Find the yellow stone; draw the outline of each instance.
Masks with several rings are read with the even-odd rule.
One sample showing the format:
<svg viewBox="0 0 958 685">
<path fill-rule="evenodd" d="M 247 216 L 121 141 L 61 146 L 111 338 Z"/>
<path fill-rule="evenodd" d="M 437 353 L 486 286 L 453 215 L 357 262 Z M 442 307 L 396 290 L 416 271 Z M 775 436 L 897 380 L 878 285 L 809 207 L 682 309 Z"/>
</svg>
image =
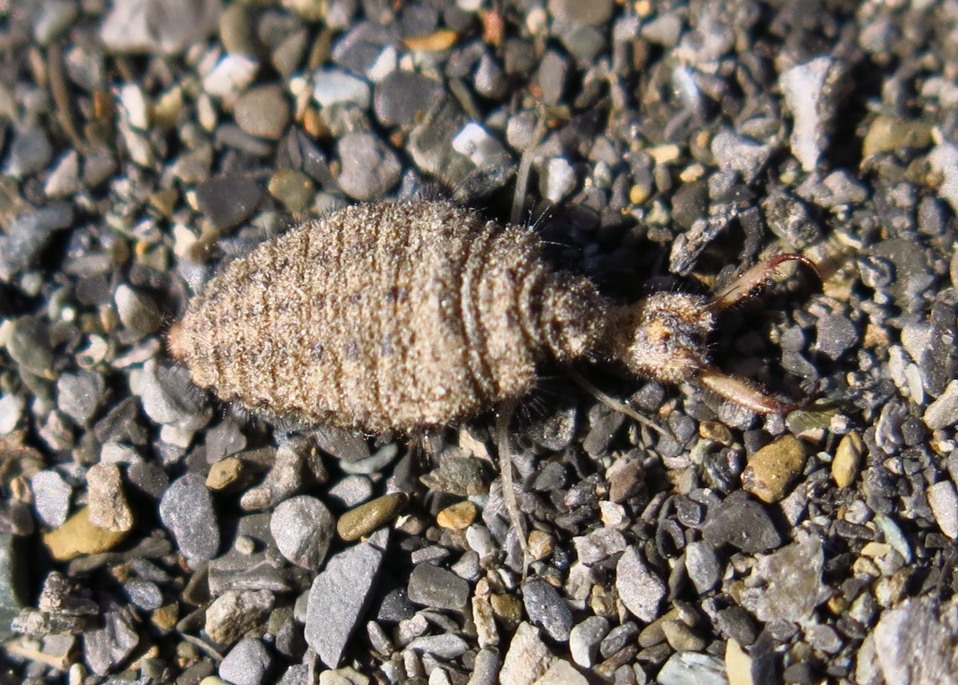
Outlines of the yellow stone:
<svg viewBox="0 0 958 685">
<path fill-rule="evenodd" d="M 752 669 L 752 659 L 734 639 L 730 638 L 726 643 L 725 658 L 726 672 L 728 680 L 728 685 L 755 685 L 751 675 Z"/>
<path fill-rule="evenodd" d="M 438 525 L 443 528 L 454 530 L 463 530 L 469 527 L 475 521 L 477 513 L 476 505 L 467 500 L 465 500 L 449 506 L 439 512 L 436 520 Z"/>
<path fill-rule="evenodd" d="M 788 489 L 801 473 L 805 463 L 805 448 L 799 439 L 791 435 L 786 435 L 756 452 L 751 458 L 742 476 L 743 488 L 767 503 L 779 502 L 785 495 Z"/>
<path fill-rule="evenodd" d="M 862 453 L 864 445 L 861 436 L 856 432 L 851 432 L 842 438 L 836 450 L 831 467 L 831 475 L 836 484 L 841 488 L 847 487 L 853 483 L 857 475 L 861 461 Z"/>
<path fill-rule="evenodd" d="M 67 561 L 82 555 L 99 553 L 111 550 L 126 537 L 127 531 L 112 531 L 96 526 L 90 521 L 88 508 L 84 507 L 68 519 L 58 528 L 43 535 L 43 542 L 50 552 L 52 557 L 59 561 Z"/>
<path fill-rule="evenodd" d="M 357 540 L 381 527 L 395 518 L 406 504 L 408 497 L 403 493 L 390 493 L 358 506 L 351 510 L 344 513 L 337 522 L 337 532 L 344 541 L 352 541 Z"/>
</svg>

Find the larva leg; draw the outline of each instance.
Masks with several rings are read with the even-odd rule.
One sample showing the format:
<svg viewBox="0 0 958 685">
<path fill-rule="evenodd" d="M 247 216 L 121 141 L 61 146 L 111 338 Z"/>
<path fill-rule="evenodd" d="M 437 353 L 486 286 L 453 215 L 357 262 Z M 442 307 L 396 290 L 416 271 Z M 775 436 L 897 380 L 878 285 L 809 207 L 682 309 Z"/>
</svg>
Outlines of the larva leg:
<svg viewBox="0 0 958 685">
<path fill-rule="evenodd" d="M 769 285 L 778 267 L 782 264 L 789 261 L 798 261 L 811 271 L 821 282 L 821 277 L 815 263 L 809 258 L 797 253 L 782 253 L 761 261 L 748 269 L 731 283 L 713 296 L 709 302 L 709 306 L 712 311 L 717 313 L 739 302 L 755 295 L 757 291 Z"/>
<path fill-rule="evenodd" d="M 523 563 L 522 576 L 525 577 L 528 566 L 531 560 L 523 517 L 519 509 L 515 494 L 512 461 L 508 438 L 508 428 L 517 404 L 515 399 L 502 404 L 497 412 L 496 421 L 496 433 L 498 456 L 502 488 L 502 496 L 511 524 L 516 531 L 523 556 Z"/>
</svg>

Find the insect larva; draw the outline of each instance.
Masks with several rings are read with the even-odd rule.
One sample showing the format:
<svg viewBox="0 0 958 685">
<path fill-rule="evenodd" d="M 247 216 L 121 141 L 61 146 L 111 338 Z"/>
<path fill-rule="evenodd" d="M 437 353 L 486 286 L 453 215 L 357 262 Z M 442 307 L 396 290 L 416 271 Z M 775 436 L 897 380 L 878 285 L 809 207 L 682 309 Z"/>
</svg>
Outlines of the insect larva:
<svg viewBox="0 0 958 685">
<path fill-rule="evenodd" d="M 442 201 L 411 200 L 357 205 L 303 224 L 234 261 L 191 302 L 185 315 L 169 332 L 169 347 L 173 356 L 187 366 L 195 383 L 245 407 L 308 424 L 330 424 L 378 433 L 447 424 L 527 394 L 535 382 L 537 364 L 550 356 L 559 361 L 592 358 L 621 363 L 633 373 L 671 383 L 694 379 L 728 399 L 758 412 L 771 413 L 790 408 L 745 382 L 718 372 L 708 361 L 706 341 L 719 311 L 748 296 L 784 261 L 797 260 L 815 266 L 802 255 L 783 254 L 750 268 L 733 284 L 710 299 L 691 294 L 657 293 L 632 304 L 619 304 L 600 294 L 593 281 L 553 268 L 542 258 L 542 244 L 532 229 L 482 220 L 476 212 Z"/>
</svg>

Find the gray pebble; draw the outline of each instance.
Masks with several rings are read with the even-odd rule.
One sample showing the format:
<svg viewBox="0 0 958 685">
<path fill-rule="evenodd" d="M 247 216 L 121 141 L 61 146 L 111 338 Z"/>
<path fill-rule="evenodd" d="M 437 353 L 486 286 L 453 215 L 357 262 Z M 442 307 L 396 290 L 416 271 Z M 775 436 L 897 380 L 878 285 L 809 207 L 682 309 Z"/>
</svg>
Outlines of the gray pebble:
<svg viewBox="0 0 958 685">
<path fill-rule="evenodd" d="M 16 178 L 21 178 L 38 172 L 44 169 L 52 157 L 52 146 L 43 129 L 39 127 L 31 127 L 16 131 L 10 146 L 5 172 Z"/>
<path fill-rule="evenodd" d="M 735 491 L 708 512 L 706 522 L 703 528 L 703 535 L 708 542 L 717 547 L 727 544 L 748 553 L 762 552 L 779 546 L 782 542 L 781 537 L 762 504 L 752 499 L 743 491 Z"/>
<path fill-rule="evenodd" d="M 380 198 L 398 182 L 402 167 L 395 153 L 377 136 L 367 133 L 348 133 L 337 142 L 337 152 L 342 164 L 342 170 L 338 181 L 343 192 L 354 199 L 367 201 Z"/>
<path fill-rule="evenodd" d="M 475 72 L 474 83 L 477 92 L 485 97 L 492 99 L 500 98 L 505 95 L 509 84 L 501 65 L 495 56 L 484 51 Z"/>
<path fill-rule="evenodd" d="M 369 107 L 371 98 L 371 90 L 369 85 L 363 80 L 337 69 L 324 69 L 316 72 L 313 77 L 314 87 L 314 98 L 320 106 L 327 108 L 335 105 L 352 104 L 364 110 Z"/>
<path fill-rule="evenodd" d="M 0 280 L 7 282 L 21 271 L 29 267 L 54 233 L 72 225 L 74 218 L 73 207 L 67 203 L 50 203 L 41 208 L 22 213 L 14 219 L 11 226 L 0 237 Z"/>
<path fill-rule="evenodd" d="M 118 0 L 110 4 L 110 10 L 100 26 L 100 38 L 109 53 L 123 53 L 174 54 L 201 41 L 216 29 L 221 6 L 221 0 Z"/>
<path fill-rule="evenodd" d="M 923 419 L 926 425 L 933 430 L 945 428 L 958 423 L 958 380 L 952 380 L 941 395 L 925 409 Z"/>
<path fill-rule="evenodd" d="M 761 200 L 761 206 L 769 229 L 786 243 L 790 249 L 801 249 L 810 245 L 820 238 L 821 230 L 810 214 L 807 205 L 800 200 L 782 191 L 774 191 Z"/>
<path fill-rule="evenodd" d="M 206 432 L 205 443 L 206 459 L 207 463 L 213 464 L 228 456 L 244 450 L 247 444 L 246 436 L 235 422 L 228 417 Z"/>
<path fill-rule="evenodd" d="M 630 612 L 642 621 L 650 622 L 658 617 L 660 604 L 666 595 L 667 589 L 665 584 L 646 564 L 638 548 L 630 547 L 621 556 L 616 567 L 616 588 L 623 603 Z"/>
<path fill-rule="evenodd" d="M 117 287 L 114 297 L 118 315 L 122 324 L 129 330 L 141 337 L 155 332 L 162 323 L 162 315 L 153 298 L 132 288 L 125 284 L 121 284 Z"/>
<path fill-rule="evenodd" d="M 717 133 L 712 141 L 711 150 L 719 167 L 723 171 L 735 171 L 747 182 L 751 182 L 758 178 L 771 156 L 775 151 L 775 147 L 769 142 L 763 143 L 728 129 L 723 129 Z"/>
<path fill-rule="evenodd" d="M 189 378 L 188 372 L 181 367 L 161 367 L 152 358 L 144 366 L 141 373 L 135 375 L 132 383 L 134 390 L 140 397 L 143 409 L 149 418 L 158 423 L 177 427 L 186 430 L 195 430 L 205 425 L 212 412 L 205 404 L 202 396 L 195 392 Z"/>
<path fill-rule="evenodd" d="M 129 611 L 106 611 L 97 623 L 101 626 L 83 633 L 84 659 L 86 663 L 94 673 L 101 676 L 107 674 L 131 654 L 139 642 L 139 636 L 134 627 Z"/>
<path fill-rule="evenodd" d="M 600 644 L 600 653 L 603 658 L 608 658 L 617 653 L 628 645 L 634 643 L 640 632 L 637 625 L 632 621 L 625 621 L 627 622 L 613 628 L 603 639 Z"/>
<path fill-rule="evenodd" d="M 551 203 L 558 204 L 575 190 L 577 183 L 576 172 L 565 157 L 554 157 L 547 161 L 540 179 L 540 189 L 545 198 Z"/>
<path fill-rule="evenodd" d="M 220 535 L 211 495 L 205 485 L 204 478 L 197 473 L 188 473 L 172 483 L 161 500 L 159 511 L 163 524 L 173 535 L 180 551 L 190 562 L 197 563 L 211 559 L 217 553 L 220 543 Z"/>
<path fill-rule="evenodd" d="M 469 600 L 469 586 L 468 582 L 449 571 L 428 563 L 419 563 L 410 575 L 407 593 L 409 600 L 421 605 L 460 611 L 464 610 Z"/>
<path fill-rule="evenodd" d="M 575 26 L 580 25 L 600 25 L 605 23 L 612 17 L 613 5 L 612 0 L 594 0 L 590 2 L 583 2 L 579 0 L 549 0 L 548 5 L 549 12 L 557 22 Z"/>
<path fill-rule="evenodd" d="M 34 507 L 39 518 L 46 526 L 53 528 L 58 526 L 66 520 L 69 509 L 72 489 L 56 471 L 45 470 L 38 472 L 32 476 L 30 481 L 33 494 Z"/>
<path fill-rule="evenodd" d="M 469 647 L 465 640 L 454 634 L 448 633 L 440 635 L 423 636 L 415 638 L 408 644 L 407 648 L 417 652 L 430 654 L 442 659 L 453 659 L 463 654 Z"/>
<path fill-rule="evenodd" d="M 820 317 L 817 322 L 817 342 L 818 350 L 833 360 L 837 360 L 848 350 L 859 342 L 859 334 L 855 326 L 847 316 L 837 314 Z"/>
<path fill-rule="evenodd" d="M 163 599 L 162 592 L 156 583 L 145 580 L 138 579 L 134 579 L 124 583 L 123 587 L 132 604 L 145 611 L 152 611 L 159 608 L 163 603 Z"/>
<path fill-rule="evenodd" d="M 47 197 L 56 199 L 66 197 L 80 190 L 81 186 L 79 178 L 79 153 L 74 150 L 70 150 L 60 158 L 56 165 L 49 175 L 44 186 L 44 192 Z"/>
<path fill-rule="evenodd" d="M 935 519 L 943 533 L 953 540 L 958 539 L 958 493 L 952 481 L 944 480 L 929 486 L 925 492 L 926 497 Z"/>
<path fill-rule="evenodd" d="M 368 601 L 383 558 L 382 551 L 371 543 L 385 545 L 389 534 L 384 531 L 370 538 L 370 542 L 358 544 L 330 558 L 325 568 L 314 580 L 309 594 L 305 627 L 305 636 L 308 643 L 316 652 L 320 660 L 329 667 L 337 667 Z"/>
<path fill-rule="evenodd" d="M 828 598 L 829 589 L 822 581 L 824 557 L 821 539 L 815 534 L 798 531 L 797 541 L 771 554 L 761 557 L 753 568 L 749 586 L 741 592 L 740 602 L 762 622 L 785 621 L 798 623 L 809 619 L 816 606 Z"/>
<path fill-rule="evenodd" d="M 827 87 L 836 63 L 829 57 L 820 57 L 793 67 L 782 73 L 780 82 L 786 105 L 793 115 L 793 125 L 790 141 L 792 153 L 799 161 L 806 172 L 814 171 L 818 166 L 819 160 L 827 144 L 827 137 L 830 115 L 833 111 L 834 103 L 830 101 Z"/>
<path fill-rule="evenodd" d="M 270 140 L 278 140 L 283 134 L 290 119 L 290 106 L 282 87 L 278 85 L 266 85 L 249 89 L 240 95 L 234 106 L 234 117 L 239 127 L 249 135 Z"/>
<path fill-rule="evenodd" d="M 706 541 L 695 541 L 687 545 L 685 553 L 685 567 L 696 590 L 700 594 L 706 594 L 716 587 L 721 578 L 722 568 L 714 548 Z"/>
<path fill-rule="evenodd" d="M 338 480 L 327 492 L 328 497 L 338 500 L 339 503 L 348 508 L 354 507 L 361 503 L 370 499 L 373 493 L 373 485 L 369 478 L 361 475 L 351 475 Z"/>
<path fill-rule="evenodd" d="M 333 516 L 320 500 L 306 495 L 301 495 L 284 501 L 277 506 L 270 520 L 270 530 L 281 554 L 294 564 L 312 570 L 317 570 L 324 561 L 335 530 Z"/>
<path fill-rule="evenodd" d="M 542 627 L 551 638 L 560 642 L 564 642 L 568 640 L 573 621 L 571 609 L 554 587 L 539 579 L 534 578 L 527 581 L 523 586 L 523 601 L 527 615 L 533 624 Z"/>
<path fill-rule="evenodd" d="M 542 92 L 541 98 L 543 103 L 548 106 L 554 106 L 560 102 L 563 95 L 570 66 L 566 58 L 554 50 L 547 50 L 541 59 L 536 76 L 536 80 Z"/>
<path fill-rule="evenodd" d="M 695 652 L 677 652 L 668 659 L 656 677 L 656 684 L 661 685 L 727 685 L 725 665 L 721 658 Z"/>
<path fill-rule="evenodd" d="M 106 389 L 105 382 L 101 374 L 89 371 L 81 371 L 76 373 L 67 373 L 61 374 L 57 381 L 57 405 L 59 409 L 76 423 L 81 426 L 86 426 L 97 412 L 104 398 Z"/>
<path fill-rule="evenodd" d="M 417 72 L 397 70 L 392 72 L 375 85 L 373 104 L 375 114 L 380 123 L 386 126 L 410 126 L 443 97 L 443 89 L 440 83 Z"/>
<path fill-rule="evenodd" d="M 954 650 L 958 638 L 958 603 L 953 596 L 946 604 L 933 597 L 907 598 L 895 607 L 883 613 L 872 634 L 878 664 L 885 683 L 889 685 L 955 685 L 958 681 L 958 651 Z"/>
<path fill-rule="evenodd" d="M 569 637 L 569 647 L 572 658 L 578 665 L 589 668 L 595 665 L 600 643 L 609 631 L 609 621 L 601 616 L 593 615 L 588 617 L 571 629 Z"/>
<path fill-rule="evenodd" d="M 231 175 L 213 177 L 196 187 L 196 196 L 200 209 L 214 228 L 221 230 L 234 227 L 249 218 L 257 208 L 263 195 L 263 189 L 258 182 L 249 176 Z"/>
<path fill-rule="evenodd" d="M 219 665 L 218 672 L 219 676 L 233 685 L 259 685 L 264 682 L 267 674 L 272 664 L 272 657 L 268 649 L 260 639 L 243 639 L 234 646 Z"/>
<path fill-rule="evenodd" d="M 592 565 L 624 550 L 627 544 L 625 537 L 620 531 L 610 528 L 597 528 L 585 536 L 574 537 L 572 541 L 575 547 L 577 556 L 580 562 L 588 566 Z"/>
</svg>

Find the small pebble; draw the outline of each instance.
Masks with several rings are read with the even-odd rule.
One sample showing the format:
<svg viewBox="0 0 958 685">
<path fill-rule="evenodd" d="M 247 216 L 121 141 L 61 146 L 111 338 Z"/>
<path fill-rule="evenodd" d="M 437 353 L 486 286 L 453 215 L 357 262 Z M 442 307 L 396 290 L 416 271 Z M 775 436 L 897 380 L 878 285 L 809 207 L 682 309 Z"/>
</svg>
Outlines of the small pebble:
<svg viewBox="0 0 958 685">
<path fill-rule="evenodd" d="M 790 487 L 801 473 L 805 463 L 805 449 L 800 440 L 791 435 L 787 435 L 762 448 L 752 455 L 742 476 L 742 488 L 768 503 L 777 502 L 783 498 Z"/>
<path fill-rule="evenodd" d="M 398 181 L 403 169 L 394 151 L 378 137 L 368 133 L 349 133 L 339 140 L 337 146 L 337 154 L 342 164 L 342 170 L 338 180 L 340 187 L 346 195 L 357 200 L 368 201 L 383 197 Z"/>
<path fill-rule="evenodd" d="M 630 612 L 642 621 L 650 622 L 658 616 L 660 605 L 667 592 L 666 584 L 646 565 L 637 547 L 629 547 L 621 556 L 616 566 L 616 588 L 623 603 Z"/>
<path fill-rule="evenodd" d="M 555 588 L 540 579 L 530 579 L 523 586 L 523 600 L 527 615 L 532 623 L 543 628 L 550 638 L 559 642 L 564 642 L 568 640 L 573 621 L 571 609 Z"/>
<path fill-rule="evenodd" d="M 66 520 L 68 514 L 72 489 L 58 472 L 51 470 L 44 470 L 38 472 L 31 477 L 30 482 L 33 493 L 33 502 L 37 515 L 43 524 L 52 528 L 62 525 Z"/>
<path fill-rule="evenodd" d="M 716 587 L 722 576 L 722 567 L 714 548 L 706 541 L 697 541 L 687 544 L 685 552 L 685 566 L 691 580 L 697 592 L 701 595 L 707 594 Z"/>
<path fill-rule="evenodd" d="M 569 645 L 570 653 L 575 663 L 585 668 L 590 668 L 595 665 L 599 647 L 602 640 L 609 632 L 609 621 L 601 616 L 593 615 L 586 618 L 571 629 L 569 636 Z"/>
<path fill-rule="evenodd" d="M 337 522 L 336 527 L 337 532 L 341 539 L 348 541 L 357 540 L 389 523 L 396 518 L 406 504 L 408 498 L 404 493 L 398 492 L 384 495 L 344 513 Z"/>
<path fill-rule="evenodd" d="M 781 537 L 762 504 L 753 500 L 743 491 L 737 491 L 732 493 L 716 506 L 709 510 L 703 530 L 704 538 L 716 547 L 729 544 L 747 553 L 763 552 L 779 546 L 782 542 Z"/>
<path fill-rule="evenodd" d="M 127 532 L 113 531 L 94 525 L 90 519 L 89 509 L 85 507 L 66 520 L 61 526 L 43 535 L 43 542 L 53 558 L 59 561 L 66 561 L 85 554 L 95 554 L 113 549 L 125 538 Z"/>
<path fill-rule="evenodd" d="M 822 542 L 817 535 L 800 530 L 797 534 L 797 541 L 771 554 L 761 557 L 752 570 L 749 586 L 741 591 L 740 602 L 761 621 L 786 621 L 797 623 L 808 619 L 816 607 L 828 597 L 829 589 L 822 581 L 824 558 Z"/>
<path fill-rule="evenodd" d="M 942 394 L 926 408 L 923 417 L 925 424 L 933 430 L 945 428 L 958 423 L 958 380 L 952 380 L 947 386 Z"/>
<path fill-rule="evenodd" d="M 477 509 L 475 505 L 467 500 L 449 506 L 440 511 L 437 515 L 436 520 L 439 527 L 455 530 L 464 530 L 471 526 L 476 519 Z"/>
<path fill-rule="evenodd" d="M 228 591 L 223 593 L 210 604 L 205 613 L 205 629 L 211 640 L 221 645 L 231 645 L 248 631 L 264 623 L 273 607 L 275 602 L 273 594 L 265 589 L 256 591 Z"/>
<path fill-rule="evenodd" d="M 125 533 L 133 527 L 133 513 L 125 495 L 119 468 L 114 464 L 101 463 L 92 465 L 87 472 L 87 483 L 89 503 L 89 520 L 95 525 L 116 532 Z"/>
<path fill-rule="evenodd" d="M 220 543 L 220 535 L 212 498 L 201 475 L 193 473 L 189 473 L 170 484 L 160 503 L 159 513 L 164 526 L 172 533 L 182 554 L 194 564 L 211 559 L 217 553 Z"/>
<path fill-rule="evenodd" d="M 301 495 L 286 500 L 277 506 L 270 520 L 270 530 L 281 554 L 294 564 L 312 570 L 320 568 L 325 558 L 334 534 L 334 517 L 320 500 L 306 495 Z"/>
<path fill-rule="evenodd" d="M 162 323 L 162 315 L 154 300 L 150 297 L 124 284 L 120 284 L 117 288 L 114 297 L 118 315 L 122 324 L 140 337 L 148 335 L 156 331 Z"/>
<path fill-rule="evenodd" d="M 260 639 L 243 639 L 236 644 L 223 659 L 219 666 L 218 671 L 219 676 L 233 685 L 259 685 L 264 682 L 265 677 L 271 666 L 272 658 L 268 649 Z"/>
<path fill-rule="evenodd" d="M 943 533 L 953 540 L 958 539 L 958 493 L 953 483 L 947 479 L 929 486 L 925 492 L 926 497 L 935 519 Z"/>
<path fill-rule="evenodd" d="M 418 563 L 410 575 L 407 592 L 409 600 L 418 604 L 431 607 L 461 611 L 465 608 L 469 600 L 470 590 L 468 582 L 451 572 L 429 563 Z"/>
<path fill-rule="evenodd" d="M 242 130 L 252 136 L 277 141 L 283 134 L 290 119 L 290 107 L 282 87 L 278 85 L 264 85 L 249 89 L 238 97 L 234 106 L 234 116 L 237 123 Z"/>
<path fill-rule="evenodd" d="M 858 433 L 854 431 L 842 437 L 838 445 L 831 467 L 832 478 L 840 488 L 845 488 L 851 485 L 857 476 L 861 461 L 864 447 L 863 441 Z"/>
<path fill-rule="evenodd" d="M 679 652 L 672 655 L 663 666 L 656 677 L 656 684 L 661 685 L 728 685 L 724 664 L 718 657 L 694 652 Z"/>
</svg>

